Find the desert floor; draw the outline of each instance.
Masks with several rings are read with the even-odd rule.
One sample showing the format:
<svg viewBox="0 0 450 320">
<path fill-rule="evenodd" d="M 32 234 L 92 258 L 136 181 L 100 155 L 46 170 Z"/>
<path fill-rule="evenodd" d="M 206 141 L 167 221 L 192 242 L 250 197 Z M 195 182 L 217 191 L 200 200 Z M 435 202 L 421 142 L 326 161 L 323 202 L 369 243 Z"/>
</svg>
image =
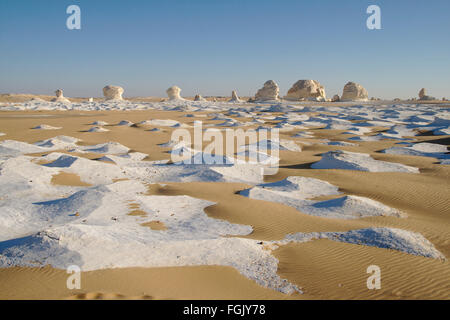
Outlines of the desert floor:
<svg viewBox="0 0 450 320">
<path fill-rule="evenodd" d="M 302 289 L 303 293 L 286 294 L 263 286 L 246 277 L 230 266 L 211 265 L 195 266 L 109 268 L 82 272 L 82 289 L 66 289 L 67 272 L 50 266 L 14 266 L 0 269 L 0 299 L 256 299 L 450 299 L 450 264 L 448 260 L 435 259 L 382 248 L 320 239 L 314 241 L 281 245 L 270 253 L 279 261 L 277 275 Z M 365 197 L 406 213 L 408 217 L 403 219 L 389 216 L 376 216 L 357 219 L 337 219 L 308 215 L 281 203 L 243 197 L 238 192 L 252 187 L 252 184 L 239 182 L 171 182 L 148 184 L 147 194 L 170 196 L 187 195 L 194 198 L 207 200 L 215 203 L 204 210 L 209 217 L 253 227 L 251 234 L 238 237 L 266 241 L 277 241 L 292 233 L 335 232 L 374 227 L 397 228 L 419 233 L 428 240 L 446 257 L 450 257 L 450 166 L 439 164 L 437 158 L 380 153 L 379 151 L 393 146 L 399 141 L 387 139 L 376 141 L 358 141 L 357 145 L 347 146 L 326 145 L 321 141 L 349 141 L 343 130 L 316 128 L 308 128 L 313 137 L 293 138 L 294 134 L 305 130 L 282 131 L 279 138 L 296 141 L 302 148 L 301 152 L 280 150 L 280 167 L 277 174 L 265 177 L 264 182 L 276 182 L 291 176 L 310 177 L 326 181 L 338 187 L 341 194 Z M 134 151 L 147 154 L 145 161 L 169 159 L 168 149 L 157 145 L 170 141 L 173 128 L 165 126 L 156 132 L 149 131 L 148 125 L 122 126 L 115 125 L 125 119 L 135 123 L 149 119 L 171 119 L 191 126 L 194 120 L 201 120 L 206 124 L 215 125 L 223 121 L 212 120 L 210 115 L 218 111 L 197 112 L 158 110 L 117 111 L 94 111 L 72 110 L 64 111 L 37 110 L 33 111 L 0 111 L 0 141 L 9 140 L 23 141 L 31 144 L 60 135 L 81 139 L 80 145 L 94 145 L 111 141 L 118 142 Z M 420 174 L 400 172 L 372 172 L 336 169 L 312 169 L 309 165 L 320 160 L 322 154 L 334 149 L 368 154 L 375 159 L 419 168 Z M 51 179 L 54 185 L 88 187 L 92 185 L 73 173 L 62 171 Z M 382 285 L 381 290 L 367 290 L 367 267 L 373 264 L 381 267 Z M 415 142 L 429 142 L 442 145 L 449 145 L 449 136 L 437 136 L 425 131 L 414 136 Z M 91 123 L 98 120 L 106 121 L 108 132 L 88 132 Z M 97 162 L 104 154 L 85 152 L 75 155 Z M 62 129 L 50 130 L 37 130 L 32 128 L 44 123 Z M 374 126 L 370 135 L 386 132 L 387 127 Z M 278 112 L 266 112 L 264 116 L 283 116 Z M 319 111 L 305 113 L 311 117 L 319 115 Z M 36 157 L 44 156 L 49 152 L 30 154 Z M 276 125 L 278 120 L 270 120 L 265 124 Z M 252 124 L 245 129 L 258 127 Z M 68 153 L 66 149 L 58 152 Z"/>
</svg>

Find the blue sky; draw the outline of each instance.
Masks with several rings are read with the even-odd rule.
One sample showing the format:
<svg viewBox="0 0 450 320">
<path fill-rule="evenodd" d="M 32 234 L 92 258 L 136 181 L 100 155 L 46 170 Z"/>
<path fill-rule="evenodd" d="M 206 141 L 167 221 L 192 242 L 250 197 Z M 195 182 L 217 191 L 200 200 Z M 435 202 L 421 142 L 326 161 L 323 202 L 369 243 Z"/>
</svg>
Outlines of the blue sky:
<svg viewBox="0 0 450 320">
<path fill-rule="evenodd" d="M 101 89 L 107 84 L 124 86 L 126 96 L 165 96 L 165 90 L 173 84 L 183 88 L 182 95 L 229 95 L 235 88 L 240 95 L 253 95 L 266 80 L 273 79 L 279 84 L 282 96 L 298 79 L 316 79 L 324 85 L 328 96 L 341 93 L 346 81 L 360 82 L 368 90 L 370 96 L 388 98 L 416 96 L 420 88 L 426 87 L 430 95 L 450 98 L 450 0 L 388 0 L 384 1 L 348 0 L 183 0 L 163 1 L 141 0 L 120 1 L 114 0 L 0 0 L 0 92 L 53 94 L 55 89 L 63 88 L 66 96 L 102 96 Z M 367 30 L 366 25 L 366 8 L 372 4 L 380 5 L 382 15 L 382 30 Z M 66 8 L 73 3 L 81 7 L 81 30 L 67 30 L 66 25 Z"/>
</svg>

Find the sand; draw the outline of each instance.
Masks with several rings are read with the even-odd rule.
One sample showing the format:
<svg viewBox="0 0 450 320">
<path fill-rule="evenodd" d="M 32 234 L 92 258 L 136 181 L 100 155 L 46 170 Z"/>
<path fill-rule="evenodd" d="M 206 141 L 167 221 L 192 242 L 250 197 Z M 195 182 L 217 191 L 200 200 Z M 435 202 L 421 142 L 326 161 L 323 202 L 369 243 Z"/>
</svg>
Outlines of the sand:
<svg viewBox="0 0 450 320">
<path fill-rule="evenodd" d="M 199 266 L 103 269 L 82 273 L 82 290 L 68 290 L 64 284 L 68 276 L 65 271 L 47 266 L 42 268 L 16 267 L 0 269 L 0 299 L 450 299 L 450 262 L 416 256 L 397 251 L 320 239 L 305 243 L 291 243 L 275 249 L 271 252 L 279 261 L 277 274 L 303 290 L 304 294 L 285 294 L 260 285 L 228 266 Z M 399 141 L 387 140 L 365 142 L 348 140 L 345 130 L 310 128 L 314 138 L 292 138 L 301 129 L 281 133 L 280 138 L 296 141 L 302 148 L 302 152 L 280 151 L 281 163 L 277 175 L 267 176 L 263 182 L 276 182 L 291 176 L 310 177 L 326 181 L 338 187 L 341 194 L 366 197 L 406 213 L 408 217 L 404 219 L 393 217 L 370 217 L 348 220 L 318 217 L 299 212 L 293 208 L 280 203 L 251 199 L 238 193 L 253 186 L 249 183 L 207 182 L 170 182 L 147 185 L 147 195 L 181 196 L 185 195 L 216 203 L 203 209 L 209 217 L 252 227 L 254 232 L 238 237 L 266 242 L 281 240 L 289 234 L 300 232 L 320 232 L 343 231 L 373 227 L 393 227 L 420 233 L 444 255 L 450 258 L 450 166 L 440 164 L 434 158 L 382 153 L 378 152 L 392 147 Z M 222 120 L 206 120 L 201 116 L 209 112 L 196 112 L 194 117 L 185 117 L 189 112 L 150 110 L 136 111 L 71 111 L 13 111 L 0 113 L 0 140 L 14 140 L 32 143 L 61 135 L 82 139 L 79 145 L 86 146 L 115 141 L 135 151 L 147 154 L 146 161 L 169 159 L 168 149 L 157 145 L 167 143 L 174 128 L 160 126 L 161 131 L 149 131 L 153 126 L 118 126 L 119 121 L 128 120 L 134 123 L 150 119 L 169 119 L 190 125 L 196 120 L 202 120 L 206 124 L 219 124 Z M 321 154 L 334 150 L 341 150 L 368 154 L 374 159 L 418 168 L 421 173 L 389 172 L 370 172 L 336 169 L 311 169 L 310 165 L 321 160 Z M 154 219 L 136 203 L 129 202 L 128 215 L 147 218 L 141 225 L 154 230 L 166 230 L 167 226 L 162 222 Z M 91 185 L 75 174 L 62 170 L 50 180 L 54 185 L 84 187 Z M 368 290 L 366 286 L 366 268 L 372 264 L 380 266 L 382 273 L 382 290 Z M 428 134 L 413 137 L 418 140 L 448 145 L 448 136 L 435 136 Z M 108 132 L 87 132 L 93 122 L 99 120 L 106 121 Z M 320 143 L 322 139 L 352 142 L 356 146 L 339 146 Z M 88 159 L 100 159 L 104 154 L 88 152 L 75 154 Z M 36 130 L 32 128 L 41 124 L 63 128 L 52 130 Z M 371 127 L 372 134 L 383 133 L 386 127 Z M 337 196 L 325 196 L 318 199 L 332 199 Z M 281 113 L 266 113 L 277 117 Z M 33 153 L 38 157 L 48 153 Z M 270 121 L 263 125 L 278 124 Z M 319 112 L 310 112 L 311 117 Z M 237 116 L 236 121 L 245 121 Z M 57 152 L 68 153 L 65 149 Z"/>
</svg>

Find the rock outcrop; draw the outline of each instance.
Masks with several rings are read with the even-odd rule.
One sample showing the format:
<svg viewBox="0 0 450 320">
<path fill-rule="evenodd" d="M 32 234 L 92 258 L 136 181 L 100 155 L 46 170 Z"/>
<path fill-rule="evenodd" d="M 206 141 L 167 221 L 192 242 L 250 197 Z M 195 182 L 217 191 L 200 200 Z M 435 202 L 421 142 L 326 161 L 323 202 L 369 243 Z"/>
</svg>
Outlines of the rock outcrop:
<svg viewBox="0 0 450 320">
<path fill-rule="evenodd" d="M 208 101 L 204 98 L 199 94 L 198 94 L 194 97 L 194 101 Z"/>
<path fill-rule="evenodd" d="M 359 84 L 352 82 L 348 82 L 344 87 L 342 97 L 341 96 L 341 101 L 364 101 L 368 100 L 368 93 L 366 89 Z"/>
<path fill-rule="evenodd" d="M 285 98 L 285 99 L 289 100 L 298 101 L 305 100 L 322 101 L 326 101 L 326 96 L 324 87 L 316 80 L 299 80 L 290 88 Z"/>
<path fill-rule="evenodd" d="M 229 102 L 242 102 L 242 100 L 238 97 L 237 92 L 233 90 L 231 96 L 231 100 L 230 98 Z"/>
<path fill-rule="evenodd" d="M 336 94 L 336 96 L 335 94 L 331 100 L 331 102 L 336 102 L 340 101 L 340 99 L 339 95 Z"/>
<path fill-rule="evenodd" d="M 426 94 L 426 90 L 427 89 L 423 88 L 419 91 L 419 100 L 436 100 L 435 97 L 429 96 Z"/>
<path fill-rule="evenodd" d="M 256 95 L 255 96 L 255 101 L 262 101 L 279 100 L 279 88 L 277 84 L 273 80 L 269 80 L 265 82 L 263 87 L 257 91 Z"/>
<path fill-rule="evenodd" d="M 70 100 L 64 97 L 63 94 L 63 90 L 61 89 L 59 89 L 55 91 L 55 94 L 57 96 L 50 101 L 54 102 L 59 102 L 66 103 L 70 103 Z"/>
<path fill-rule="evenodd" d="M 180 95 L 181 89 L 177 86 L 172 86 L 166 90 L 166 92 L 168 96 L 169 100 L 184 100 Z"/>
<path fill-rule="evenodd" d="M 103 88 L 103 93 L 106 101 L 107 100 L 123 100 L 122 95 L 124 91 L 123 87 L 111 85 L 108 85 Z"/>
</svg>

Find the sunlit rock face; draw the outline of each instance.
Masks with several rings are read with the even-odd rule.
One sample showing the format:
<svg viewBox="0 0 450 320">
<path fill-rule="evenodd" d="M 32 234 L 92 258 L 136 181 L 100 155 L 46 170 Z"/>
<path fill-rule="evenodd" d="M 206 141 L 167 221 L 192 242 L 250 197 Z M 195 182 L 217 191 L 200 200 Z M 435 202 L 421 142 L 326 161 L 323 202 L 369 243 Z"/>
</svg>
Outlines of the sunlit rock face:
<svg viewBox="0 0 450 320">
<path fill-rule="evenodd" d="M 106 101 L 107 100 L 123 100 L 122 93 L 123 95 L 124 90 L 122 87 L 118 86 L 110 85 L 108 85 L 103 88 L 103 93 Z"/>
<path fill-rule="evenodd" d="M 181 89 L 177 86 L 172 86 L 166 90 L 166 92 L 168 96 L 169 100 L 182 100 L 181 96 L 180 95 Z"/>
<path fill-rule="evenodd" d="M 257 101 L 264 101 L 275 100 L 279 100 L 279 88 L 276 82 L 272 80 L 269 80 L 265 82 L 263 87 L 256 92 L 255 99 Z"/>
<path fill-rule="evenodd" d="M 353 82 L 348 82 L 344 87 L 342 97 L 341 96 L 341 101 L 364 101 L 368 100 L 368 93 L 366 89 L 364 87 L 357 83 Z"/>
<path fill-rule="evenodd" d="M 59 89 L 55 91 L 55 93 L 56 97 L 51 100 L 53 102 L 57 102 L 70 103 L 70 100 L 64 97 L 63 94 L 63 90 L 61 89 Z"/>
<path fill-rule="evenodd" d="M 299 80 L 290 88 L 285 98 L 286 99 L 295 101 L 302 100 L 325 101 L 326 99 L 325 89 L 318 81 L 314 80 Z"/>
</svg>

